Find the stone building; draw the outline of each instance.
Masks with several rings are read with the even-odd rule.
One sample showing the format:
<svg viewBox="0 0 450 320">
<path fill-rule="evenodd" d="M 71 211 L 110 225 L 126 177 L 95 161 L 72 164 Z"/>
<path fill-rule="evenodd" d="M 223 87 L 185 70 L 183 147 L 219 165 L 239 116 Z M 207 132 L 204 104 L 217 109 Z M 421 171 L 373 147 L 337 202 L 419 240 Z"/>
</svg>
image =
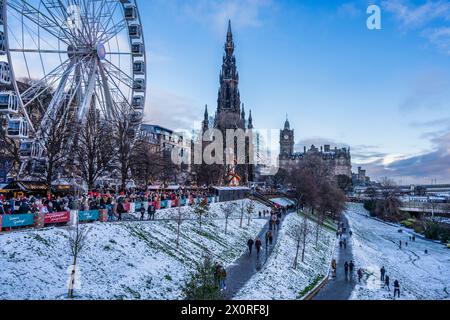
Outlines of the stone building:
<svg viewBox="0 0 450 320">
<path fill-rule="evenodd" d="M 325 145 L 318 148 L 316 146 L 312 145 L 308 151 L 305 146 L 303 152 L 295 152 L 294 147 L 295 143 L 294 130 L 290 128 L 290 124 L 288 119 L 286 119 L 284 129 L 280 131 L 280 147 L 279 164 L 280 168 L 287 170 L 299 164 L 306 159 L 311 158 L 319 158 L 329 167 L 330 171 L 334 173 L 335 176 L 345 176 L 352 180 L 352 169 L 350 148 L 341 148 L 339 149 L 336 147 L 332 149 L 330 145 Z"/>
<path fill-rule="evenodd" d="M 213 128 L 221 131 L 224 138 L 224 144 L 226 141 L 226 130 L 231 129 L 236 130 L 241 129 L 247 133 L 254 128 L 251 110 L 249 110 L 249 115 L 247 119 L 244 105 L 241 101 L 239 86 L 239 74 L 237 70 L 236 58 L 234 54 L 235 46 L 231 26 L 231 22 L 229 21 L 227 34 L 224 48 L 225 52 L 223 57 L 223 61 L 219 79 L 220 85 L 218 93 L 217 106 L 214 118 Z M 237 164 L 239 165 L 227 164 L 224 167 L 224 177 L 223 184 L 230 184 L 226 177 L 232 174 L 239 176 L 240 184 L 245 184 L 250 181 L 253 181 L 254 175 L 254 167 L 251 163 L 250 158 L 252 155 L 249 151 L 253 146 L 253 139 L 246 138 L 246 159 L 245 164 Z M 203 134 L 211 128 L 208 109 L 206 105 L 202 127 Z"/>
</svg>

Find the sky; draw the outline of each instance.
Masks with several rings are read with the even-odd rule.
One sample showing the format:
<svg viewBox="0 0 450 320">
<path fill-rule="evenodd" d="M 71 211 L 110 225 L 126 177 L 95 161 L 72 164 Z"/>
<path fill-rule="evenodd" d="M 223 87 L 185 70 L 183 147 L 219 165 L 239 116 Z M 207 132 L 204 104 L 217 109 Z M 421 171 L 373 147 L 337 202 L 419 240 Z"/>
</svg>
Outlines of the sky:
<svg viewBox="0 0 450 320">
<path fill-rule="evenodd" d="M 235 52 L 239 71 L 241 99 L 247 111 L 251 108 L 255 126 L 260 129 L 278 129 L 283 127 L 287 113 L 295 134 L 297 150 L 303 150 L 303 145 L 330 143 L 339 147 L 350 146 L 352 151 L 354 170 L 361 164 L 374 180 L 387 176 L 403 184 L 426 183 L 450 183 L 450 2 L 438 0 L 340 1 L 288 0 L 138 0 L 142 17 L 149 63 L 146 122 L 176 129 L 188 129 L 198 125 L 203 116 L 204 107 L 207 103 L 212 114 L 216 108 L 220 69 L 228 19 L 231 19 L 236 48 Z M 381 30 L 368 30 L 366 22 L 369 16 L 366 11 L 371 3 L 381 7 Z"/>
</svg>

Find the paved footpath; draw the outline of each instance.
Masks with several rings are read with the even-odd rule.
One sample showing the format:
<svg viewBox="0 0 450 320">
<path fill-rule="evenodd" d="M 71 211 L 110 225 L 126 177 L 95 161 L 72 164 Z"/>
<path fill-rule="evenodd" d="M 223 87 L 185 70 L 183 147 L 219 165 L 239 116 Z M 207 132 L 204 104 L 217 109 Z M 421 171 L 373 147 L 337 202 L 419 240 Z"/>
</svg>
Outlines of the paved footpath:
<svg viewBox="0 0 450 320">
<path fill-rule="evenodd" d="M 249 255 L 248 250 L 227 269 L 227 277 L 226 281 L 227 287 L 224 293 L 225 299 L 231 300 L 253 275 L 262 269 L 262 268 L 271 254 L 273 249 L 277 242 L 279 231 L 272 231 L 273 235 L 273 244 L 266 249 L 265 244 L 265 235 L 269 228 L 269 223 L 267 223 L 258 236 L 261 240 L 263 244 L 259 256 L 257 255 L 255 246 L 253 246 L 252 255 Z M 285 216 L 287 215 L 283 215 L 280 225 L 281 229 Z M 246 243 L 241 244 L 247 248 L 248 248 Z"/>
<path fill-rule="evenodd" d="M 337 247 L 337 277 L 329 280 L 327 284 L 314 298 L 314 300 L 349 300 L 349 299 L 354 288 L 357 280 L 356 269 L 351 276 L 350 271 L 348 277 L 346 277 L 344 269 L 344 265 L 346 261 L 350 264 L 350 261 L 354 260 L 352 250 L 352 243 L 351 239 L 348 234 L 350 230 L 347 218 L 344 216 L 342 221 L 347 232 L 343 237 L 343 239 L 346 238 L 348 243 L 346 249 Z"/>
</svg>

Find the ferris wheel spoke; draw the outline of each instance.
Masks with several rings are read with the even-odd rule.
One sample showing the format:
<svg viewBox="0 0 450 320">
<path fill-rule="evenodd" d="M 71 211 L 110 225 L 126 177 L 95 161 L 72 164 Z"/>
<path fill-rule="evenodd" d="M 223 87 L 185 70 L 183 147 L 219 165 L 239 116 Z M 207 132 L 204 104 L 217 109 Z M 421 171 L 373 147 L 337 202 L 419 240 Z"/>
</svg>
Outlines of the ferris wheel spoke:
<svg viewBox="0 0 450 320">
<path fill-rule="evenodd" d="M 78 120 L 82 123 L 85 119 L 86 114 L 91 104 L 94 92 L 97 76 L 97 61 L 98 60 L 94 59 L 92 61 L 92 65 L 91 72 L 88 79 L 85 95 L 82 103 L 78 110 Z"/>
<path fill-rule="evenodd" d="M 114 102 L 111 96 L 111 91 L 109 87 L 108 79 L 106 76 L 104 68 L 102 64 L 99 64 L 99 70 L 101 78 L 101 83 L 103 90 L 103 95 L 105 99 L 106 107 L 106 115 L 111 119 L 115 116 L 117 115 L 117 111 L 115 107 Z"/>
<path fill-rule="evenodd" d="M 68 24 L 69 19 L 68 18 L 67 7 L 59 0 L 41 0 L 40 3 L 44 6 L 46 10 L 53 19 L 53 20 L 57 22 L 68 35 L 68 38 L 72 39 L 73 42 L 73 40 L 78 38 L 74 28 L 69 27 Z M 59 8 L 59 10 L 62 14 L 62 17 L 56 13 L 58 11 L 53 9 Z M 62 26 L 68 26 L 64 28 Z"/>
<path fill-rule="evenodd" d="M 122 83 L 126 85 L 131 88 L 133 87 L 134 79 L 124 72 L 119 68 L 108 60 L 106 58 L 105 61 L 106 62 L 108 66 L 109 66 L 114 70 L 110 70 L 110 73 L 118 80 Z"/>
<path fill-rule="evenodd" d="M 64 72 L 64 70 L 69 64 L 69 60 L 66 60 L 64 63 L 58 66 L 47 74 L 45 77 L 34 83 L 26 90 L 21 94 L 22 101 L 25 103 L 24 106 L 27 106 L 42 95 L 45 92 L 49 90 L 54 83 L 58 81 L 58 80 Z"/>
<path fill-rule="evenodd" d="M 37 49 L 28 49 L 14 48 L 10 48 L 9 50 L 10 52 L 29 53 L 40 53 L 59 54 L 68 54 L 71 52 L 64 50 L 55 50 Z"/>
<path fill-rule="evenodd" d="M 14 10 L 19 14 L 26 18 L 62 42 L 66 43 L 69 46 L 71 35 L 67 33 L 64 27 L 56 21 L 53 20 L 49 17 L 31 5 L 25 0 L 21 0 L 19 4 L 17 0 L 11 0 L 7 2 L 9 7 Z M 66 37 L 62 37 L 59 32 L 62 31 L 65 33 Z"/>
<path fill-rule="evenodd" d="M 71 73 L 75 65 L 75 61 L 70 61 L 69 65 L 65 70 L 58 85 L 58 87 L 53 95 L 51 102 L 50 102 L 41 122 L 41 126 L 36 134 L 37 139 L 45 138 L 48 129 L 51 124 L 52 117 L 56 115 L 60 109 L 60 107 L 65 98 L 65 88 L 68 81 Z"/>
<path fill-rule="evenodd" d="M 124 20 L 117 24 L 116 24 L 102 34 L 99 39 L 102 43 L 107 43 L 113 38 L 116 36 L 129 25 Z"/>
<path fill-rule="evenodd" d="M 120 88 L 120 87 L 118 84 L 111 75 L 109 71 L 105 68 L 102 69 L 108 74 L 109 78 L 113 84 L 114 86 L 113 90 L 114 89 L 120 100 L 120 103 L 124 103 L 128 106 L 129 106 L 130 111 L 132 109 L 131 106 L 128 101 L 130 101 L 129 100 Z M 111 89 L 110 92 L 112 92 Z"/>
<path fill-rule="evenodd" d="M 116 12 L 119 7 L 120 2 L 116 1 L 114 1 L 112 6 L 107 6 L 106 8 L 108 9 L 107 14 L 107 19 L 103 24 L 100 19 L 99 22 L 99 29 L 102 28 L 102 32 L 97 38 L 97 40 L 99 40 L 103 38 L 105 32 L 106 32 L 110 29 L 110 25 L 112 21 L 113 22 Z M 96 31 L 99 32 L 100 32 L 100 30 Z"/>
</svg>

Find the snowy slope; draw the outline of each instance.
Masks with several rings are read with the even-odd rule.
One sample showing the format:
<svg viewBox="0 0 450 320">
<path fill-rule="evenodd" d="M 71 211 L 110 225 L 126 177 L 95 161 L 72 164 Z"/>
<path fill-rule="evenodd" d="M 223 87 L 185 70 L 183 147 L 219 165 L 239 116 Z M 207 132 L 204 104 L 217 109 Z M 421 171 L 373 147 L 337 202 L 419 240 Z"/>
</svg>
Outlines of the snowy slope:
<svg viewBox="0 0 450 320">
<path fill-rule="evenodd" d="M 379 271 L 383 265 L 391 279 L 391 287 L 397 278 L 400 282 L 402 293 L 401 299 L 450 299 L 450 250 L 437 243 L 418 238 L 415 242 L 411 243 L 407 232 L 399 233 L 398 228 L 369 218 L 366 210 L 359 204 L 349 204 L 347 215 L 350 225 L 355 235 L 353 241 L 353 252 L 357 266 L 367 270 L 366 280 L 361 285 L 357 285 L 351 299 L 392 299 L 392 294 L 381 287 Z M 399 248 L 399 240 L 408 243 L 408 247 Z M 429 253 L 425 254 L 426 249 Z"/>
<path fill-rule="evenodd" d="M 79 259 L 81 278 L 81 289 L 76 291 L 78 299 L 181 299 L 181 287 L 196 261 L 200 261 L 207 250 L 211 252 L 215 260 L 223 262 L 226 266 L 230 264 L 245 251 L 247 238 L 256 236 L 267 221 L 254 219 L 249 227 L 240 228 L 238 218 L 229 222 L 228 235 L 224 234 L 225 220 L 216 220 L 205 223 L 201 232 L 196 221 L 185 221 L 182 227 L 182 235 L 180 248 L 176 248 L 176 223 L 172 221 L 109 223 L 98 223 L 90 225 L 89 243 Z M 68 270 L 71 260 L 69 253 L 67 230 L 63 228 L 42 229 L 0 235 L 0 299 L 65 299 L 67 290 Z M 220 218 L 221 214 L 221 204 L 214 204 L 211 208 Z M 256 202 L 256 211 L 269 209 Z"/>
<path fill-rule="evenodd" d="M 300 293 L 311 284 L 319 277 L 328 275 L 330 259 L 335 243 L 335 235 L 329 229 L 322 229 L 320 234 L 318 247 L 315 246 L 315 222 L 309 222 L 309 228 L 310 232 L 307 242 L 308 242 L 304 264 L 299 257 L 297 270 L 292 269 L 296 252 L 297 243 L 293 232 L 303 219 L 295 213 L 291 213 L 285 220 L 276 245 L 272 254 L 261 272 L 255 274 L 236 296 L 235 299 L 240 300 L 291 300 L 300 298 Z"/>
</svg>

